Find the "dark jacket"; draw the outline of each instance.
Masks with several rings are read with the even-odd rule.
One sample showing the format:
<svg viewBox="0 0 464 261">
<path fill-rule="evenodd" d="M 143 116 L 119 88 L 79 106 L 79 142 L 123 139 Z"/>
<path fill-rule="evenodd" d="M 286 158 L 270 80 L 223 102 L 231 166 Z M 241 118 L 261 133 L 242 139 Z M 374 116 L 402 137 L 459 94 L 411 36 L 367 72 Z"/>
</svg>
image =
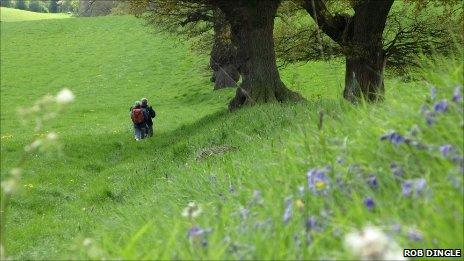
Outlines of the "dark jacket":
<svg viewBox="0 0 464 261">
<path fill-rule="evenodd" d="M 147 116 L 149 116 L 146 119 L 146 124 L 150 126 L 154 125 L 153 124 L 153 120 L 151 119 L 156 117 L 156 113 L 152 106 L 142 105 L 141 108 L 145 111 Z"/>
</svg>

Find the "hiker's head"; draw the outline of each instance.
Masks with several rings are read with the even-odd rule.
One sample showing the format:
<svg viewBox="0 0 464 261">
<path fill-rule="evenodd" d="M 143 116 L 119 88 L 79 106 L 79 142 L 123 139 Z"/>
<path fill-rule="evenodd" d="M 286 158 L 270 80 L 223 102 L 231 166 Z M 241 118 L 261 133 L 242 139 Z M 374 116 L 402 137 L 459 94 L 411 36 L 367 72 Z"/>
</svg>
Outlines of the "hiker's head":
<svg viewBox="0 0 464 261">
<path fill-rule="evenodd" d="M 139 101 L 135 101 L 134 104 L 135 109 L 136 108 L 140 108 L 141 106 L 141 102 Z"/>
<path fill-rule="evenodd" d="M 142 98 L 141 101 L 141 105 L 144 106 L 148 105 L 148 101 L 147 98 Z"/>
</svg>

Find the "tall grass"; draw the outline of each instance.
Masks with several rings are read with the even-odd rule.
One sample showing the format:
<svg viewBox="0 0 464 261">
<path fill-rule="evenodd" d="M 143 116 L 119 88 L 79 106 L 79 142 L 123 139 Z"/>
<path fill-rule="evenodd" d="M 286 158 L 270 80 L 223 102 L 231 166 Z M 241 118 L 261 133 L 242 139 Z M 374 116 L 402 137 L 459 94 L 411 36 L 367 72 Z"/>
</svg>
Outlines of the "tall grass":
<svg viewBox="0 0 464 261">
<path fill-rule="evenodd" d="M 433 59 L 420 73 L 420 82 L 403 82 L 394 78 L 387 79 L 386 101 L 379 105 L 354 106 L 342 100 L 340 95 L 343 79 L 341 63 L 336 61 L 291 66 L 282 72 L 284 81 L 309 99 L 305 104 L 273 104 L 256 106 L 229 113 L 224 109 L 234 90 L 213 92 L 202 64 L 207 64 L 207 57 L 192 56 L 186 46 L 165 35 L 150 35 L 136 20 L 129 17 L 102 17 L 2 24 L 1 117 L 1 163 L 2 179 L 26 144 L 24 139 L 33 131 L 17 125 L 16 107 L 27 107 L 33 98 L 61 87 L 69 87 L 75 91 L 77 98 L 64 119 L 49 127 L 57 130 L 64 145 L 62 157 L 35 154 L 26 167 L 31 170 L 23 176 L 24 189 L 11 201 L 7 246 L 13 258 L 80 258 L 167 259 L 307 259 L 356 258 L 343 244 L 345 235 L 352 230 L 371 224 L 379 227 L 403 248 L 463 248 L 463 178 L 458 157 L 463 155 L 462 102 L 452 102 L 455 86 L 463 84 L 463 70 L 461 61 Z M 132 141 L 127 107 L 142 96 L 148 96 L 158 113 L 155 123 L 155 138 L 137 143 Z M 311 189 L 308 185 L 308 170 L 324 170 L 325 177 Z M 190 202 L 194 202 L 203 209 L 197 217 L 186 218 L 181 214 Z M 426 104 L 431 113 L 442 99 L 447 99 L 447 110 L 428 114 L 422 106 Z M 425 179 L 426 186 L 417 186 L 409 193 L 403 194 L 403 185 Z M 436 87 L 436 97 L 432 97 L 429 90 L 432 85 Z M 374 207 L 364 204 L 367 198 L 374 200 Z M 387 133 L 393 142 L 379 139 Z M 433 115 L 434 124 L 428 126 L 427 119 Z"/>
</svg>

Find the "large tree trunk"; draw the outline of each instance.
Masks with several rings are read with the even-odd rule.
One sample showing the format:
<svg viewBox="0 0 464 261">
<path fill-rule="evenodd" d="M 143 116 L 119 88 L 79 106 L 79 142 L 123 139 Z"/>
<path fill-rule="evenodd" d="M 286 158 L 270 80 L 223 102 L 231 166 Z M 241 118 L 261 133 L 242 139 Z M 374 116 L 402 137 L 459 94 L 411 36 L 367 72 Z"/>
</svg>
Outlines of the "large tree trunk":
<svg viewBox="0 0 464 261">
<path fill-rule="evenodd" d="M 346 57 L 345 89 L 343 93 L 344 98 L 352 102 L 357 102 L 363 98 L 368 101 L 373 102 L 378 101 L 383 99 L 385 90 L 384 86 L 383 75 L 386 59 L 382 44 L 382 35 L 386 24 L 386 20 L 394 0 L 359 0 L 350 2 L 354 10 L 354 15 L 350 16 L 345 14 L 332 15 L 324 0 L 304 0 L 303 6 L 316 22 L 321 30 L 342 47 Z"/>
<path fill-rule="evenodd" d="M 210 65 L 213 71 L 212 82 L 214 82 L 214 90 L 221 89 L 228 87 L 234 87 L 238 86 L 237 82 L 239 81 L 240 77 L 236 62 L 237 51 L 231 40 L 231 32 L 229 24 L 221 10 L 215 9 L 213 14 L 214 18 L 214 42 L 210 57 Z"/>
<path fill-rule="evenodd" d="M 346 56 L 346 68 L 344 98 L 352 102 L 356 102 L 363 98 L 370 102 L 382 101 L 385 93 L 384 82 L 384 71 L 386 60 L 382 43 L 382 35 L 385 27 L 387 16 L 392 5 L 393 1 L 362 1 L 354 6 L 355 14 L 352 19 L 347 28 L 351 35 L 345 44 Z"/>
<path fill-rule="evenodd" d="M 344 98 L 354 103 L 359 101 L 360 99 L 364 99 L 370 102 L 374 102 L 383 100 L 385 91 L 384 84 L 384 74 L 385 62 L 386 60 L 382 49 L 378 50 L 366 50 L 359 54 L 351 54 L 346 56 L 345 88 L 343 94 Z"/>
<path fill-rule="evenodd" d="M 273 32 L 274 24 L 274 20 L 280 0 L 240 0 L 236 1 L 220 1 L 219 6 L 226 16 L 231 26 L 234 41 L 238 49 L 238 53 L 237 60 L 242 80 L 241 86 L 237 89 L 236 95 L 231 101 L 229 105 L 230 110 L 236 109 L 246 104 L 264 103 L 271 102 L 282 102 L 290 100 L 299 100 L 303 98 L 300 95 L 286 88 L 280 78 L 275 58 Z"/>
</svg>

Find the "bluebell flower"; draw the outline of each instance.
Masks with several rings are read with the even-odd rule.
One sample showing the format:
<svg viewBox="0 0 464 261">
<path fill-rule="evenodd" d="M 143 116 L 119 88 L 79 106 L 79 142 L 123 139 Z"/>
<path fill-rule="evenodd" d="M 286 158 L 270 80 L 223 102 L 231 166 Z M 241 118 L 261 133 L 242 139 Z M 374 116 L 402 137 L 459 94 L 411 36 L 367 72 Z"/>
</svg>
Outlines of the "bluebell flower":
<svg viewBox="0 0 464 261">
<path fill-rule="evenodd" d="M 385 141 L 390 141 L 393 145 L 397 146 L 405 142 L 405 138 L 400 134 L 394 131 L 392 131 L 380 137 L 380 140 Z"/>
<path fill-rule="evenodd" d="M 364 204 L 368 209 L 368 210 L 372 211 L 375 207 L 375 203 L 374 199 L 370 197 L 366 197 L 364 200 Z"/>
<path fill-rule="evenodd" d="M 309 232 L 313 231 L 317 232 L 321 232 L 323 229 L 321 225 L 318 221 L 316 217 L 314 216 L 310 216 L 310 217 L 306 219 L 305 224 L 306 231 Z"/>
<path fill-rule="evenodd" d="M 390 164 L 390 169 L 395 176 L 402 177 L 404 175 L 404 171 L 402 167 L 398 163 L 394 162 Z"/>
<path fill-rule="evenodd" d="M 423 178 L 418 178 L 420 179 L 407 180 L 403 182 L 402 187 L 402 192 L 403 196 L 408 197 L 412 195 L 413 194 L 417 196 L 418 195 L 422 194 L 425 190 L 427 186 L 427 181 Z"/>
<path fill-rule="evenodd" d="M 194 245 L 200 246 L 207 247 L 208 243 L 207 240 L 206 235 L 211 232 L 211 229 L 203 229 L 198 226 L 193 226 L 193 227 L 189 229 L 187 233 L 187 237 L 189 238 L 191 244 Z"/>
<path fill-rule="evenodd" d="M 421 232 L 417 230 L 413 229 L 410 229 L 407 234 L 409 239 L 412 241 L 421 241 L 423 238 L 423 236 Z"/>
<path fill-rule="evenodd" d="M 436 102 L 433 107 L 435 112 L 438 113 L 443 113 L 447 111 L 448 107 L 448 103 L 446 99 L 443 99 L 443 100 Z"/>
<path fill-rule="evenodd" d="M 286 223 L 291 219 L 292 215 L 292 211 L 293 201 L 292 197 L 287 197 L 285 200 L 285 204 L 284 202 L 285 207 L 283 219 L 284 223 Z"/>
<path fill-rule="evenodd" d="M 434 112 L 430 110 L 428 105 L 422 105 L 421 108 L 421 115 L 422 113 L 425 117 L 427 125 L 433 125 L 435 122 L 435 114 Z"/>
<path fill-rule="evenodd" d="M 315 169 L 310 169 L 307 173 L 308 185 L 308 189 L 312 191 L 312 192 L 316 194 L 319 192 L 325 192 L 328 190 L 330 183 L 329 179 L 327 175 L 330 170 L 330 167 L 326 167 L 322 169 L 313 168 Z"/>
<path fill-rule="evenodd" d="M 462 102 L 463 99 L 462 96 L 461 90 L 462 86 L 456 86 L 453 93 L 452 101 L 458 103 Z"/>
<path fill-rule="evenodd" d="M 372 189 L 376 189 L 378 188 L 378 184 L 377 177 L 375 175 L 371 174 L 367 179 L 367 183 Z"/>
<path fill-rule="evenodd" d="M 391 227 L 391 231 L 395 233 L 397 233 L 401 232 L 401 225 L 397 223 L 393 224 Z"/>
<path fill-rule="evenodd" d="M 439 147 L 439 151 L 441 152 L 442 156 L 446 158 L 447 157 L 453 152 L 453 148 L 450 144 L 446 144 L 444 145 L 443 145 Z"/>
</svg>

